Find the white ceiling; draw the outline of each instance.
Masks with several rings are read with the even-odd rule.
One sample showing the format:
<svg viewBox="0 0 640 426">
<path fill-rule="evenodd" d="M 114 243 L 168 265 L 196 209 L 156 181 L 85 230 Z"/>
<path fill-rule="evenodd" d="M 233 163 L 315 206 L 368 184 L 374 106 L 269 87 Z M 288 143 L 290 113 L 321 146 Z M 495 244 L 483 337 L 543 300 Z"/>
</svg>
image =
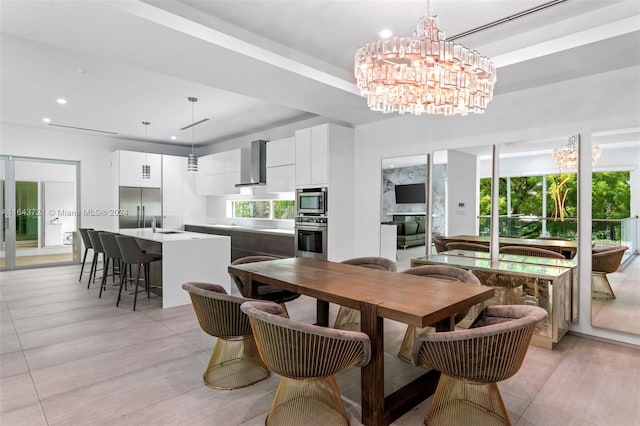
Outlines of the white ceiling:
<svg viewBox="0 0 640 426">
<path fill-rule="evenodd" d="M 50 116 L 52 123 L 116 133 L 113 138 L 144 139 L 143 121 L 150 121 L 149 141 L 191 144 L 192 132 L 178 130 L 192 122 L 189 95 L 200 99 L 195 105 L 195 120 L 211 119 L 194 128 L 193 140 L 199 145 L 222 141 L 316 116 L 353 126 L 391 117 L 369 111 L 355 88 L 352 69 L 354 51 L 368 41 L 375 41 L 378 32 L 387 27 L 401 37 L 412 34 L 419 16 L 425 13 L 426 1 L 199 1 L 47 1 L 1 0 L 1 121 L 24 126 L 46 127 L 41 118 Z M 499 68 L 496 94 L 640 64 L 640 1 L 570 0 L 539 12 L 463 38 L 457 41 L 493 58 Z M 429 9 L 439 15 L 441 28 L 451 36 L 546 2 L 530 0 L 432 0 Z M 55 101 L 59 96 L 68 99 L 68 105 L 60 106 Z"/>
</svg>

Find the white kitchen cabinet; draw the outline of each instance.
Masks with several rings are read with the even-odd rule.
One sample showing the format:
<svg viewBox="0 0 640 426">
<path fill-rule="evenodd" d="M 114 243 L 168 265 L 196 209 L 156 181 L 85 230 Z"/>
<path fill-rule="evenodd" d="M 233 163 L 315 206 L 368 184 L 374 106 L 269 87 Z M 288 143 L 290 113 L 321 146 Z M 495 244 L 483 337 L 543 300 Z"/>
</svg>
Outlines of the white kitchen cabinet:
<svg viewBox="0 0 640 426">
<path fill-rule="evenodd" d="M 236 149 L 205 156 L 198 159 L 202 162 L 203 167 L 200 166 L 195 178 L 195 194 L 201 196 L 219 196 L 239 193 L 239 189 L 234 186 L 240 182 L 240 149 Z"/>
<path fill-rule="evenodd" d="M 328 238 L 327 249 L 328 260 L 335 261 L 342 261 L 355 255 L 355 171 L 355 138 L 353 129 L 329 123 L 295 131 L 295 188 L 304 188 L 327 187 Z"/>
<path fill-rule="evenodd" d="M 295 192 L 295 167 L 292 163 L 288 165 L 285 165 L 273 167 L 267 167 L 267 182 L 266 189 L 268 193 L 272 193 Z"/>
<path fill-rule="evenodd" d="M 293 137 L 282 139 L 269 141 L 266 145 L 267 156 L 266 157 L 266 168 L 295 164 L 295 138 Z"/>
<path fill-rule="evenodd" d="M 295 132 L 295 186 L 298 187 L 312 184 L 311 183 L 311 128 L 302 129 Z"/>
<path fill-rule="evenodd" d="M 310 169 L 311 175 L 311 184 L 316 184 L 324 186 L 328 185 L 329 180 L 328 175 L 329 135 L 329 125 L 322 125 L 311 128 L 311 155 L 310 159 L 311 165 Z"/>
<path fill-rule="evenodd" d="M 196 175 L 195 185 L 195 189 L 196 195 L 203 196 L 215 195 L 214 192 L 214 184 L 213 175 L 203 175 L 205 176 Z"/>
<path fill-rule="evenodd" d="M 176 156 L 162 155 L 163 172 L 162 213 L 163 217 L 162 228 L 175 229 L 182 227 L 183 187 L 183 170 L 184 158 Z"/>
<path fill-rule="evenodd" d="M 235 194 L 239 194 L 241 189 L 234 186 L 241 182 L 241 149 L 237 149 L 231 150 L 220 153 L 222 155 L 224 166 L 224 175 L 223 192 L 219 195 Z"/>
<path fill-rule="evenodd" d="M 162 208 L 163 218 L 162 227 L 169 229 L 182 229 L 183 223 L 199 223 L 206 220 L 206 199 L 196 195 L 196 174 L 187 171 L 187 158 L 178 156 L 162 155 L 163 171 L 163 185 Z"/>
<path fill-rule="evenodd" d="M 329 181 L 328 171 L 329 163 L 329 129 L 328 124 L 300 130 L 295 132 L 295 182 L 296 187 L 323 186 L 327 186 Z"/>
<path fill-rule="evenodd" d="M 232 194 L 236 194 L 240 193 L 240 188 L 237 188 L 235 185 L 240 182 L 241 176 L 239 169 L 238 171 L 224 173 L 223 177 L 224 181 L 223 186 L 224 190 L 222 195 Z"/>
<path fill-rule="evenodd" d="M 221 158 L 223 163 L 223 169 L 224 173 L 231 173 L 240 172 L 241 164 L 241 148 L 231 150 L 222 152 L 218 154 Z"/>
<path fill-rule="evenodd" d="M 162 183 L 162 155 L 158 154 L 127 151 L 116 151 L 119 182 L 119 186 L 145 187 L 154 188 L 160 188 Z M 142 179 L 142 164 L 149 164 L 151 167 L 150 179 Z"/>
<path fill-rule="evenodd" d="M 198 170 L 195 175 L 202 175 L 200 176 L 209 175 L 215 173 L 214 156 L 213 154 L 211 155 L 203 156 L 198 158 Z"/>
<path fill-rule="evenodd" d="M 266 144 L 267 152 L 266 162 L 267 184 L 266 189 L 267 193 L 273 193 L 294 192 L 296 179 L 295 172 L 296 137 L 288 138 L 270 141 Z"/>
</svg>

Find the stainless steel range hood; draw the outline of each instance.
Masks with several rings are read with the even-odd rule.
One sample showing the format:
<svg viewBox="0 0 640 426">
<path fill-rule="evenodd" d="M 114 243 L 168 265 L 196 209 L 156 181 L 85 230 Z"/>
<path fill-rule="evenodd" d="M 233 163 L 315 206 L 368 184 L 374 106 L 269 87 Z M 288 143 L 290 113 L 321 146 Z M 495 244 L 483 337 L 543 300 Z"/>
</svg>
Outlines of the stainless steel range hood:
<svg viewBox="0 0 640 426">
<path fill-rule="evenodd" d="M 262 186 L 266 185 L 266 140 L 256 140 L 251 142 L 251 146 L 250 149 L 243 148 L 241 152 L 241 182 L 234 186 L 239 187 Z"/>
</svg>

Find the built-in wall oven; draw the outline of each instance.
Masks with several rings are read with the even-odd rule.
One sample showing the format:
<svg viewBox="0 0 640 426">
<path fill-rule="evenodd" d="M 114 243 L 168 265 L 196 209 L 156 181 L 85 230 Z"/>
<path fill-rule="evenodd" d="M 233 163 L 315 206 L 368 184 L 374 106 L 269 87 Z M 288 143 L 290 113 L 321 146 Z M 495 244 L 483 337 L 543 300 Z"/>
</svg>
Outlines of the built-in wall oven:
<svg viewBox="0 0 640 426">
<path fill-rule="evenodd" d="M 295 235 L 296 257 L 306 257 L 318 259 L 327 260 L 327 217 L 319 216 L 298 216 L 295 220 Z"/>
</svg>

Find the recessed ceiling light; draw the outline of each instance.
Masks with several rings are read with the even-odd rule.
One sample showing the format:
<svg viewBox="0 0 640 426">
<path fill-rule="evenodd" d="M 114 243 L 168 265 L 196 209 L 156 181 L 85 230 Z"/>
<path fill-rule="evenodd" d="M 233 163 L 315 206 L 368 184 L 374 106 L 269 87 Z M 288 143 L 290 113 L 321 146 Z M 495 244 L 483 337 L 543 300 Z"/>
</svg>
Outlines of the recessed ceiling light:
<svg viewBox="0 0 640 426">
<path fill-rule="evenodd" d="M 51 121 L 51 119 L 46 117 L 41 120 L 46 123 L 50 123 Z"/>
<path fill-rule="evenodd" d="M 170 136 L 171 140 L 175 140 L 178 138 L 175 136 L 171 136 L 171 138 Z"/>
<path fill-rule="evenodd" d="M 81 75 L 86 75 L 91 74 L 91 71 L 87 69 L 80 68 L 77 72 Z"/>
<path fill-rule="evenodd" d="M 67 104 L 67 100 L 63 98 L 59 98 L 55 101 L 59 104 L 63 105 Z"/>
<path fill-rule="evenodd" d="M 383 30 L 379 32 L 379 36 L 383 39 L 387 39 L 391 37 L 393 34 L 393 32 L 391 30 L 387 29 L 383 29 Z"/>
<path fill-rule="evenodd" d="M 392 163 L 390 166 L 390 168 L 394 168 L 395 167 Z"/>
</svg>

